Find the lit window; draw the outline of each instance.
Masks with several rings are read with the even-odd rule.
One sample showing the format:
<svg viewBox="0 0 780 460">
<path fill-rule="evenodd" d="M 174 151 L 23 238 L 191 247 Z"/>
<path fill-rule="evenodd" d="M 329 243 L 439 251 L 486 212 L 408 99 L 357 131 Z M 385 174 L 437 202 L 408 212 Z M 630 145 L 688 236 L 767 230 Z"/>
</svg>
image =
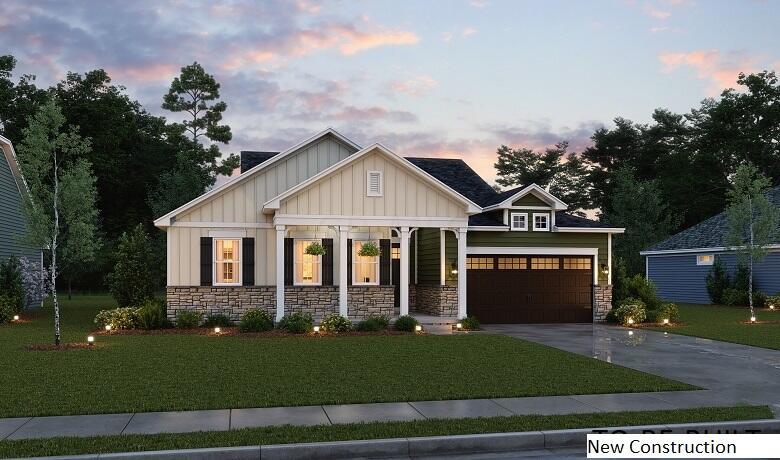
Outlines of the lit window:
<svg viewBox="0 0 780 460">
<path fill-rule="evenodd" d="M 559 258 L 531 258 L 531 269 L 536 270 L 559 269 Z"/>
<path fill-rule="evenodd" d="M 214 256 L 215 270 L 215 274 L 214 285 L 236 285 L 240 284 L 240 239 L 214 239 L 215 257 Z"/>
<path fill-rule="evenodd" d="M 476 270 L 494 269 L 494 259 L 491 257 L 467 257 L 467 269 Z"/>
<path fill-rule="evenodd" d="M 392 259 L 400 259 L 400 247 L 393 247 L 391 250 L 391 255 Z"/>
<path fill-rule="evenodd" d="M 697 265 L 713 265 L 715 260 L 715 256 L 711 254 L 706 254 L 704 255 L 697 255 Z"/>
<path fill-rule="evenodd" d="M 375 285 L 379 284 L 379 256 L 362 256 L 358 255 L 364 244 L 372 243 L 379 248 L 379 242 L 374 239 L 369 241 L 355 241 L 353 244 L 353 284 L 358 285 Z"/>
<path fill-rule="evenodd" d="M 294 250 L 294 285 L 321 285 L 321 256 L 306 254 L 306 248 L 313 243 L 321 243 L 321 240 L 309 240 L 295 239 Z"/>
<path fill-rule="evenodd" d="M 528 227 L 527 217 L 528 215 L 524 213 L 511 213 L 511 230 L 518 231 L 527 231 Z"/>
<path fill-rule="evenodd" d="M 383 194 L 382 171 L 367 171 L 367 196 L 372 197 L 381 197 Z"/>
<path fill-rule="evenodd" d="M 563 269 L 574 269 L 591 270 L 591 258 L 572 258 L 566 257 L 568 258 L 564 258 L 563 265 Z"/>
<path fill-rule="evenodd" d="M 533 227 L 533 231 L 545 231 L 549 230 L 549 225 L 548 221 L 549 217 L 547 213 L 534 213 L 533 218 L 534 218 Z"/>
<path fill-rule="evenodd" d="M 500 257 L 498 260 L 498 270 L 513 270 L 526 269 L 527 267 L 525 258 L 513 257 L 508 258 L 504 258 Z"/>
</svg>

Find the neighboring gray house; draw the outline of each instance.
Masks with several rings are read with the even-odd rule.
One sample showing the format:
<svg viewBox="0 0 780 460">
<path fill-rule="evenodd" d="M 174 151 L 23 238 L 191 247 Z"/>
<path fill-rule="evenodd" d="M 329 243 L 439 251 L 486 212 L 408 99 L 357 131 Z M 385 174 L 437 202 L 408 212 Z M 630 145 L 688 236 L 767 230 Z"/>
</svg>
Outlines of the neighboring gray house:
<svg viewBox="0 0 780 460">
<path fill-rule="evenodd" d="M 28 199 L 28 190 L 20 170 L 12 144 L 7 138 L 0 136 L 0 186 L 0 260 L 4 261 L 13 256 L 24 259 L 29 270 L 36 270 L 39 275 L 42 265 L 42 250 L 31 245 L 25 241 L 26 225 L 23 210 L 23 200 Z M 28 307 L 40 305 L 41 298 L 40 293 L 26 299 Z M 39 286 L 35 289 L 26 289 L 27 292 L 40 292 Z M 40 279 L 40 276 L 33 276 L 32 279 Z"/>
<path fill-rule="evenodd" d="M 732 274 L 737 264 L 736 255 L 726 247 L 725 239 L 728 228 L 726 212 L 722 212 L 655 245 L 639 253 L 645 256 L 647 277 L 655 284 L 661 297 L 671 301 L 698 303 L 710 303 L 705 281 L 707 273 L 717 258 L 723 261 L 727 268 Z M 754 267 L 754 281 L 757 290 L 770 295 L 780 293 L 780 228 L 766 258 Z M 768 191 L 765 196 L 780 209 L 780 185 Z"/>
</svg>

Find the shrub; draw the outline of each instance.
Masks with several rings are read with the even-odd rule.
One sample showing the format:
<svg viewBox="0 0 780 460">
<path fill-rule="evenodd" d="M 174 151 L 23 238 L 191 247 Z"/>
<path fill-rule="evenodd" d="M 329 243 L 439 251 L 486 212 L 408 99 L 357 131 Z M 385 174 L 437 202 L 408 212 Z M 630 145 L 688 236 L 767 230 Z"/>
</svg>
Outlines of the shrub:
<svg viewBox="0 0 780 460">
<path fill-rule="evenodd" d="M 646 306 L 641 300 L 633 298 L 626 298 L 615 311 L 615 316 L 618 323 L 627 326 L 629 318 L 633 320 L 634 324 L 643 322 L 646 318 Z"/>
<path fill-rule="evenodd" d="M 736 268 L 733 280 L 731 287 L 735 289 L 747 292 L 748 291 L 750 274 L 749 269 L 745 264 L 739 264 Z"/>
<path fill-rule="evenodd" d="M 200 325 L 202 314 L 198 312 L 184 310 L 186 311 L 181 311 L 177 314 L 176 327 L 182 329 L 189 329 L 196 328 Z"/>
<path fill-rule="evenodd" d="M 20 263 L 18 258 L 12 256 L 5 261 L 0 263 L 0 292 L 8 298 L 5 302 L 9 302 L 12 308 L 13 314 L 18 314 L 24 309 L 24 292 L 22 280 L 22 276 Z"/>
<path fill-rule="evenodd" d="M 734 288 L 728 288 L 723 291 L 723 299 L 722 297 L 723 304 L 731 306 L 744 306 L 748 305 L 749 301 L 748 297 L 747 290 L 738 289 Z"/>
<path fill-rule="evenodd" d="M 220 314 L 211 315 L 207 316 L 203 326 L 207 327 L 229 327 L 234 326 L 232 322 L 226 315 Z"/>
<path fill-rule="evenodd" d="M 138 309 L 139 323 L 139 327 L 148 330 L 170 328 L 171 324 L 167 317 L 166 303 L 155 300 L 149 300 Z"/>
<path fill-rule="evenodd" d="M 626 286 L 628 278 L 627 271 L 624 259 L 620 257 L 616 257 L 613 262 L 612 274 L 613 282 L 613 291 L 612 304 L 613 308 L 617 307 L 623 299 L 630 297 L 626 291 Z"/>
<path fill-rule="evenodd" d="M 382 315 L 370 315 L 364 320 L 359 323 L 357 327 L 359 331 L 369 332 L 373 332 L 380 331 L 387 329 L 389 325 L 389 317 Z"/>
<path fill-rule="evenodd" d="M 634 298 L 642 301 L 647 309 L 656 309 L 661 303 L 657 293 L 655 285 L 643 276 L 638 274 L 626 280 L 625 290 L 627 294 L 628 298 Z M 623 303 L 621 301 L 619 305 Z"/>
<path fill-rule="evenodd" d="M 724 291 L 731 286 L 731 281 L 724 264 L 720 258 L 716 256 L 716 259 L 706 276 L 706 286 L 709 297 L 712 302 L 716 304 L 723 304 L 723 299 Z"/>
<path fill-rule="evenodd" d="M 673 303 L 663 303 L 655 310 L 648 310 L 647 313 L 646 322 L 653 323 L 662 323 L 664 319 L 668 319 L 672 323 L 679 322 L 679 311 L 677 305 Z"/>
<path fill-rule="evenodd" d="M 111 293 L 121 307 L 140 305 L 152 297 L 154 288 L 153 273 L 153 253 L 149 238 L 141 223 L 129 233 L 125 232 L 121 235 L 115 255 L 116 261 L 113 272 L 107 276 L 107 282 Z"/>
<path fill-rule="evenodd" d="M 616 313 L 618 307 L 613 307 L 607 314 L 605 317 L 605 322 L 610 323 L 617 323 L 618 321 Z"/>
<path fill-rule="evenodd" d="M 753 304 L 754 308 L 763 308 L 766 304 L 767 299 L 767 295 L 761 292 L 757 291 L 756 291 L 752 293 L 753 297 Z"/>
<path fill-rule="evenodd" d="M 460 321 L 463 329 L 468 330 L 480 330 L 480 324 L 477 318 L 473 316 L 468 316 Z"/>
<path fill-rule="evenodd" d="M 103 329 L 106 325 L 110 325 L 114 329 L 134 329 L 140 326 L 140 321 L 139 308 L 129 307 L 123 307 L 119 308 L 99 311 L 94 320 L 95 324 L 99 327 Z"/>
<path fill-rule="evenodd" d="M 772 296 L 768 296 L 765 300 L 765 306 L 768 307 L 773 307 L 776 309 L 780 309 L 780 294 L 777 294 Z"/>
<path fill-rule="evenodd" d="M 240 321 L 239 328 L 241 332 L 261 332 L 271 330 L 274 326 L 272 317 L 266 310 L 258 309 L 252 309 L 245 312 Z"/>
<path fill-rule="evenodd" d="M 14 308 L 15 302 L 12 298 L 4 293 L 0 293 L 0 324 L 8 323 L 13 319 L 13 315 L 16 313 Z"/>
<path fill-rule="evenodd" d="M 341 315 L 336 313 L 332 313 L 325 316 L 322 321 L 321 326 L 323 330 L 331 333 L 340 333 L 347 332 L 353 329 L 353 325 L 351 321 L 347 318 Z"/>
<path fill-rule="evenodd" d="M 394 325 L 395 329 L 400 331 L 413 332 L 415 331 L 415 327 L 419 324 L 417 320 L 413 317 L 408 315 L 403 315 L 398 317 Z"/>
<path fill-rule="evenodd" d="M 298 312 L 285 316 L 279 321 L 278 328 L 290 333 L 299 334 L 311 332 L 313 328 L 313 319 L 311 314 L 307 312 L 303 313 Z"/>
</svg>

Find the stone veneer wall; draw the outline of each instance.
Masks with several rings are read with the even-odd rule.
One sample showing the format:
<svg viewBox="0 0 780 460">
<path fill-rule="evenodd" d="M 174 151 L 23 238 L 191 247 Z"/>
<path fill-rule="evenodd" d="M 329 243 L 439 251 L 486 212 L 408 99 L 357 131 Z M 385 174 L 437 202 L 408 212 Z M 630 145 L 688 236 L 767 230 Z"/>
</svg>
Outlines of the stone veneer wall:
<svg viewBox="0 0 780 460">
<path fill-rule="evenodd" d="M 593 318 L 593 322 L 601 322 L 605 321 L 606 317 L 612 306 L 612 285 L 594 285 Z"/>
<path fill-rule="evenodd" d="M 348 286 L 348 316 L 353 319 L 361 319 L 371 315 L 382 315 L 391 317 L 397 317 L 400 313 L 398 308 L 395 307 L 395 286 L 389 285 L 383 285 L 375 286 Z"/>
<path fill-rule="evenodd" d="M 339 297 L 338 286 L 285 286 L 285 314 L 300 312 L 306 312 L 311 313 L 316 323 L 320 321 L 328 314 L 333 313 L 338 313 Z"/>
<path fill-rule="evenodd" d="M 414 310 L 421 313 L 439 316 L 457 316 L 458 312 L 458 299 L 457 286 L 451 285 L 435 285 L 417 284 L 415 287 L 415 297 Z"/>
</svg>

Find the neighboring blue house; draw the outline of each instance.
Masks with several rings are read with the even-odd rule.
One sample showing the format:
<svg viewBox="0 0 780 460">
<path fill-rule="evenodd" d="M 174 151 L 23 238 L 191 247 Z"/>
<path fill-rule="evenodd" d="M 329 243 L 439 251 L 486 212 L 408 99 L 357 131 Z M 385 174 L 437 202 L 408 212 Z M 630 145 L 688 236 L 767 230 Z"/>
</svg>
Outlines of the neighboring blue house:
<svg viewBox="0 0 780 460">
<path fill-rule="evenodd" d="M 695 303 L 710 303 L 705 280 L 707 274 L 717 257 L 724 262 L 728 270 L 732 273 L 737 264 L 736 255 L 726 247 L 725 240 L 728 226 L 725 211 L 677 234 L 641 252 L 645 256 L 647 277 L 657 286 L 659 294 L 662 298 L 672 301 Z M 780 293 L 780 228 L 768 255 L 762 262 L 754 266 L 754 281 L 757 290 L 770 295 Z M 780 187 L 776 187 L 767 192 L 767 198 L 780 209 Z"/>
<path fill-rule="evenodd" d="M 25 265 L 30 270 L 36 271 L 32 277 L 28 277 L 29 283 L 33 279 L 40 281 L 40 275 L 42 260 L 42 250 L 25 242 L 25 236 L 27 229 L 25 217 L 23 213 L 23 200 L 28 199 L 28 190 L 21 174 L 12 144 L 7 138 L 0 136 L 0 260 L 4 261 L 13 256 L 25 260 Z M 40 305 L 41 298 L 39 285 L 26 289 L 27 293 L 36 293 L 26 300 L 28 307 Z"/>
</svg>

